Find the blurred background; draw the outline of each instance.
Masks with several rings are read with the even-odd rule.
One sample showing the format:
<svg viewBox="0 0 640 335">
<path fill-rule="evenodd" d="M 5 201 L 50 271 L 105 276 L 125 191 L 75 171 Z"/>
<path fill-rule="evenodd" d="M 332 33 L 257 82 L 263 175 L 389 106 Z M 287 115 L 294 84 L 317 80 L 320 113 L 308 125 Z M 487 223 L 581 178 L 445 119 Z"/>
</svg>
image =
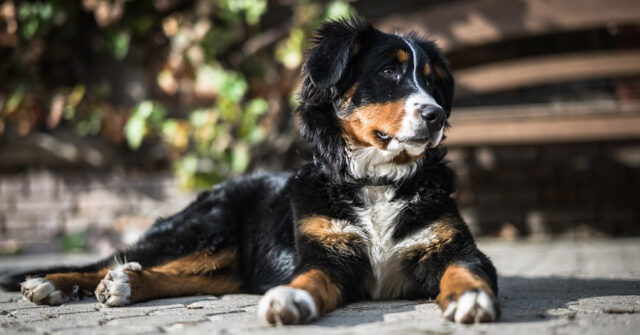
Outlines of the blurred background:
<svg viewBox="0 0 640 335">
<path fill-rule="evenodd" d="M 291 170 L 301 164 L 295 149 L 301 144 L 294 114 L 300 67 L 313 29 L 322 21 L 359 13 L 384 31 L 416 31 L 435 39 L 446 53 L 457 81 L 456 99 L 447 140 L 451 165 L 458 174 L 457 200 L 475 235 L 511 240 L 568 237 L 630 236 L 640 234 L 640 3 L 636 0 L 470 0 L 395 1 L 381 0 L 340 1 L 292 0 L 131 0 L 32 1 L 0 0 L 0 254 L 87 250 L 105 253 L 135 240 L 157 217 L 172 214 L 192 200 L 195 192 L 227 178 L 258 170 Z"/>
</svg>

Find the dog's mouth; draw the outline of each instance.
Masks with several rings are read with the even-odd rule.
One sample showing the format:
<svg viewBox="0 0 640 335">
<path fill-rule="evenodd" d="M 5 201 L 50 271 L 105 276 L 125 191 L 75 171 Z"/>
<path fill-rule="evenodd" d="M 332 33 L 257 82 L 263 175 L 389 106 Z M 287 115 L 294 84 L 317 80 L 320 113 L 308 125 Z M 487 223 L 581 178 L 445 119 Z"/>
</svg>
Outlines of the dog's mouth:
<svg viewBox="0 0 640 335">
<path fill-rule="evenodd" d="M 422 137 L 424 138 L 418 137 L 413 137 L 415 138 L 411 138 L 399 140 L 402 143 L 404 143 L 412 145 L 420 146 L 428 143 L 431 142 L 431 138 L 429 137 Z"/>
<path fill-rule="evenodd" d="M 378 138 L 388 146 L 394 142 L 399 145 L 403 147 L 407 147 L 413 149 L 414 152 L 418 151 L 422 151 L 428 147 L 432 148 L 438 146 L 442 138 L 443 132 L 443 128 L 437 132 L 428 136 L 420 136 L 400 138 L 391 135 L 380 131 L 376 131 L 375 133 Z M 396 147 L 393 144 L 392 147 Z"/>
</svg>

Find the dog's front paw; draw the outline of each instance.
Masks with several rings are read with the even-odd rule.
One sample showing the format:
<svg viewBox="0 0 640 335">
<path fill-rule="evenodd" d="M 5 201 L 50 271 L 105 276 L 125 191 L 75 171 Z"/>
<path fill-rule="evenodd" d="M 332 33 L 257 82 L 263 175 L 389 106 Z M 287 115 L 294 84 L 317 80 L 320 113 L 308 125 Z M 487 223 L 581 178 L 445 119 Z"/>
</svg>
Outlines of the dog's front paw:
<svg viewBox="0 0 640 335">
<path fill-rule="evenodd" d="M 103 307 L 118 307 L 128 305 L 131 301 L 131 287 L 129 283 L 130 276 L 124 270 L 141 271 L 141 265 L 135 262 L 130 262 L 119 266 L 112 270 L 109 270 L 97 287 L 95 291 L 96 298 Z"/>
<path fill-rule="evenodd" d="M 317 319 L 318 315 L 314 300 L 310 294 L 304 290 L 283 286 L 278 286 L 267 291 L 261 300 L 258 306 L 258 317 L 272 325 L 285 325 L 305 323 Z"/>
<path fill-rule="evenodd" d="M 472 289 L 464 292 L 458 297 L 451 297 L 447 299 L 447 302 L 441 303 L 442 313 L 443 317 L 451 321 L 462 323 L 492 322 L 498 318 L 500 312 L 498 303 L 493 295 L 481 289 Z"/>
<path fill-rule="evenodd" d="M 67 299 L 66 295 L 55 287 L 53 283 L 43 278 L 32 278 L 21 283 L 21 290 L 24 300 L 31 302 L 35 304 L 58 305 L 64 303 Z"/>
</svg>

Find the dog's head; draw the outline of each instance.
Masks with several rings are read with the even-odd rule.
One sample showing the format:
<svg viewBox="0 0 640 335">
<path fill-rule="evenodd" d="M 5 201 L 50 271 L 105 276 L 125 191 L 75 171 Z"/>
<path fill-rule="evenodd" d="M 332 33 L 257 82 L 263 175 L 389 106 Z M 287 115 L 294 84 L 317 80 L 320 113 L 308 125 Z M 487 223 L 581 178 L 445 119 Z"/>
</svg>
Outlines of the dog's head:
<svg viewBox="0 0 640 335">
<path fill-rule="evenodd" d="M 302 101 L 303 135 L 312 141 L 327 141 L 318 137 L 338 135 L 347 154 L 345 160 L 350 173 L 356 178 L 388 178 L 396 180 L 410 173 L 428 148 L 437 146 L 442 140 L 447 119 L 451 110 L 454 84 L 452 75 L 444 58 L 435 44 L 414 34 L 405 35 L 389 34 L 380 31 L 360 19 L 327 22 L 317 31 L 316 46 L 311 50 L 304 68 L 305 76 L 300 96 Z"/>
</svg>

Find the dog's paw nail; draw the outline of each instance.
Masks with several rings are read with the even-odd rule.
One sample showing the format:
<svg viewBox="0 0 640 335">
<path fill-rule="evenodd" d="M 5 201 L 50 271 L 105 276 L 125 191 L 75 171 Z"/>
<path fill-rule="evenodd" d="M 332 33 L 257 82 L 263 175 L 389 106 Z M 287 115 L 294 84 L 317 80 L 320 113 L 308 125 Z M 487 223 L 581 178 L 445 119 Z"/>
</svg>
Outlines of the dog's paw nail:
<svg viewBox="0 0 640 335">
<path fill-rule="evenodd" d="M 43 278 L 31 278 L 22 283 L 21 284 L 21 290 L 23 297 L 23 299 L 36 304 L 59 305 L 66 301 L 66 297 L 63 292 L 59 291 L 51 282 Z"/>
<path fill-rule="evenodd" d="M 266 292 L 258 306 L 258 316 L 267 323 L 274 325 L 284 325 L 304 323 L 308 322 L 317 318 L 318 316 L 314 300 L 307 291 L 284 286 L 278 286 Z"/>
</svg>

